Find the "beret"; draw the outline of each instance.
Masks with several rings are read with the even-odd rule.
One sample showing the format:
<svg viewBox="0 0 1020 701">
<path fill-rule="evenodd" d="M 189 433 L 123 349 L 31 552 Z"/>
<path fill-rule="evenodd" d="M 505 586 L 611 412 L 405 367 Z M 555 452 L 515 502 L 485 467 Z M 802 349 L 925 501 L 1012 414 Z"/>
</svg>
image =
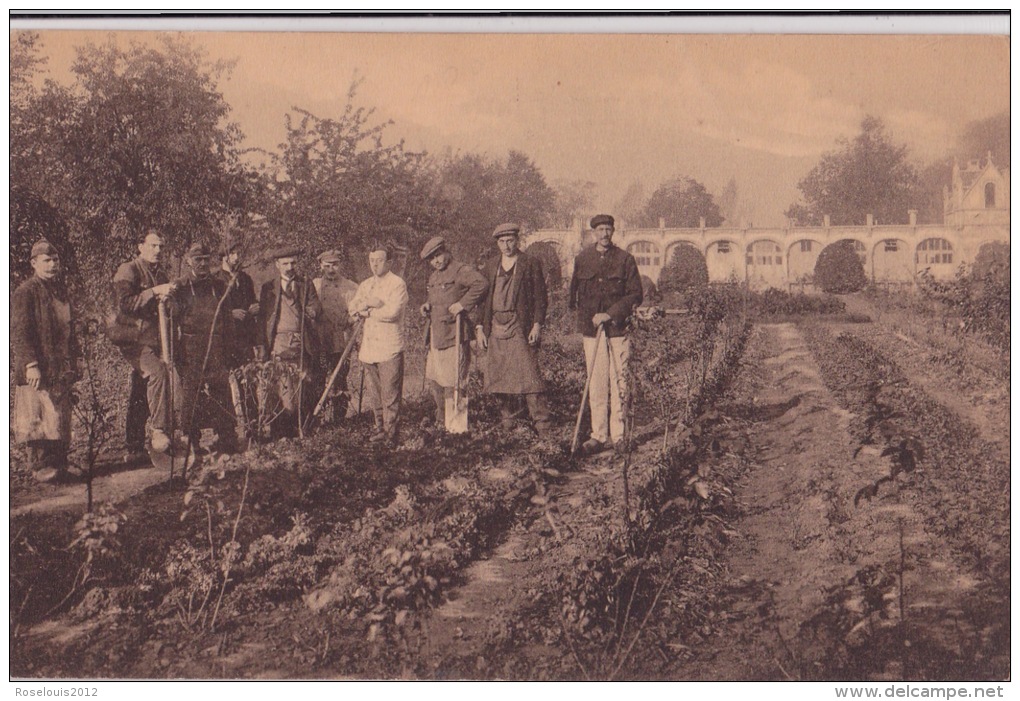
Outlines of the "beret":
<svg viewBox="0 0 1020 701">
<path fill-rule="evenodd" d="M 296 246 L 283 246 L 272 250 L 270 254 L 272 259 L 291 258 L 295 258 L 300 256 L 302 252 L 300 248 Z"/>
<path fill-rule="evenodd" d="M 615 227 L 615 219 L 610 215 L 604 214 L 600 214 L 593 217 L 590 221 L 590 228 L 594 229 L 601 225 L 606 224 Z"/>
<path fill-rule="evenodd" d="M 342 260 L 339 252 L 335 249 L 329 249 L 319 254 L 318 259 L 319 263 L 327 262 L 333 262 L 338 263 Z"/>
<path fill-rule="evenodd" d="M 521 229 L 520 224 L 509 222 L 497 226 L 492 234 L 494 238 L 498 239 L 502 236 L 511 235 L 519 235 Z"/>
<path fill-rule="evenodd" d="M 205 244 L 200 242 L 196 242 L 190 246 L 187 252 L 187 257 L 192 258 L 200 256 L 211 256 L 211 249 Z"/>
<path fill-rule="evenodd" d="M 420 253 L 421 260 L 427 260 L 435 254 L 446 247 L 446 242 L 444 238 L 440 236 L 437 236 L 432 238 L 425 244 Z"/>
<path fill-rule="evenodd" d="M 55 247 L 46 239 L 41 239 L 34 244 L 33 244 L 30 257 L 33 258 L 39 255 L 59 256 L 59 253 Z"/>
</svg>

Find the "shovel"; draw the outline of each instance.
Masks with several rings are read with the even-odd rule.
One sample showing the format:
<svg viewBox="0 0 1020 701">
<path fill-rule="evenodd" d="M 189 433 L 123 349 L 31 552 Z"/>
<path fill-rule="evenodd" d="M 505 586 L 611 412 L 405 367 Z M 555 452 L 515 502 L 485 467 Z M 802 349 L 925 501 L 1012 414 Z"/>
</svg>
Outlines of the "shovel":
<svg viewBox="0 0 1020 701">
<path fill-rule="evenodd" d="M 168 302 L 161 300 L 158 304 L 160 338 L 161 342 L 161 359 L 168 370 L 168 400 L 170 408 L 170 425 L 167 432 L 170 439 L 169 446 L 164 451 L 157 450 L 149 443 L 147 447 L 153 467 L 168 471 L 171 482 L 174 477 L 175 468 L 179 463 L 185 476 L 196 460 L 196 454 L 191 448 L 189 440 L 183 444 L 185 454 L 182 459 L 176 454 L 181 452 L 182 443 L 176 439 L 176 435 L 177 401 L 175 396 L 179 389 L 180 381 L 174 360 L 173 329 L 168 308 Z"/>
<path fill-rule="evenodd" d="M 466 433 L 468 429 L 468 398 L 462 395 L 461 386 L 461 363 L 462 343 L 461 330 L 462 322 L 460 313 L 455 318 L 455 340 L 457 357 L 456 370 L 456 378 L 453 396 L 445 396 L 445 428 L 448 433 L 457 434 Z"/>
<path fill-rule="evenodd" d="M 303 427 L 303 432 L 308 432 L 319 415 L 322 411 L 329 397 L 330 393 L 343 366 L 353 348 L 359 332 L 363 325 L 363 320 L 359 319 L 343 352 L 340 358 L 329 377 L 321 396 L 311 415 L 307 419 Z"/>
</svg>

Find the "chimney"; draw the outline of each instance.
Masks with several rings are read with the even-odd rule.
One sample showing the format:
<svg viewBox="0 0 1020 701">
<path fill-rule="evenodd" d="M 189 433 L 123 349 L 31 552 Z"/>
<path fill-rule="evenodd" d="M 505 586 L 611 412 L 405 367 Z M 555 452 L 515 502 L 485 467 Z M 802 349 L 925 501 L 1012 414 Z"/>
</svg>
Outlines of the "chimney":
<svg viewBox="0 0 1020 701">
<path fill-rule="evenodd" d="M 873 227 L 874 225 L 874 218 L 873 214 L 867 214 L 866 217 L 866 226 L 869 227 Z"/>
<path fill-rule="evenodd" d="M 829 214 L 825 214 L 823 217 L 823 224 L 825 228 L 830 228 L 831 226 L 831 218 Z"/>
<path fill-rule="evenodd" d="M 908 210 L 909 222 L 909 226 L 917 226 L 917 216 L 918 210 L 914 209 Z"/>
<path fill-rule="evenodd" d="M 665 220 L 663 217 L 659 217 L 658 222 L 659 228 L 664 230 L 665 226 Z"/>
<path fill-rule="evenodd" d="M 700 217 L 699 220 L 699 227 L 703 230 L 706 226 L 706 221 L 705 217 Z"/>
</svg>

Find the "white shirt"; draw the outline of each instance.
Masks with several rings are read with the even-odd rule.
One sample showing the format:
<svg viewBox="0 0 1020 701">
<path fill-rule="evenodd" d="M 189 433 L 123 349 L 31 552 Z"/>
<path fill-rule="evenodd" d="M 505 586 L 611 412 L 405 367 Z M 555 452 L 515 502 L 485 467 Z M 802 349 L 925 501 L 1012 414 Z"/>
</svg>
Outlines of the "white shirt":
<svg viewBox="0 0 1020 701">
<path fill-rule="evenodd" d="M 378 363 L 392 359 L 404 350 L 402 331 L 404 313 L 408 300 L 406 285 L 404 280 L 390 271 L 381 277 L 371 276 L 360 284 L 357 291 L 350 302 L 350 309 L 354 311 L 363 308 L 367 299 L 377 298 L 383 302 L 383 307 L 370 309 L 364 324 L 359 360 L 366 363 Z"/>
</svg>

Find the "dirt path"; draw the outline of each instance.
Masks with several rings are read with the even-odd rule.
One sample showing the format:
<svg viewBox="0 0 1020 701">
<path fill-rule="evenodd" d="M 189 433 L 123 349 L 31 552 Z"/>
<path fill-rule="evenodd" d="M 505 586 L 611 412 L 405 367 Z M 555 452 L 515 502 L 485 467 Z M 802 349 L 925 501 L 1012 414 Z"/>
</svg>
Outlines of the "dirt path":
<svg viewBox="0 0 1020 701">
<path fill-rule="evenodd" d="M 84 511 L 87 503 L 87 492 L 84 482 L 64 485 L 40 485 L 13 497 L 10 512 L 11 518 L 31 513 L 48 513 L 68 509 L 76 509 Z M 153 485 L 166 480 L 168 476 L 167 471 L 148 465 L 95 477 L 93 484 L 93 499 L 95 503 L 118 503 L 140 492 Z"/>
<path fill-rule="evenodd" d="M 721 593 L 725 620 L 688 668 L 687 679 L 806 679 L 843 674 L 898 678 L 904 673 L 900 661 L 879 644 L 896 626 L 901 614 L 921 620 L 926 612 L 953 609 L 953 600 L 977 584 L 937 556 L 941 550 L 926 536 L 917 513 L 897 500 L 894 487 L 855 507 L 854 498 L 860 488 L 889 473 L 888 461 L 870 448 L 858 452 L 847 431 L 850 414 L 839 408 L 821 381 L 819 369 L 797 328 L 791 324 L 765 325 L 757 339 L 767 344 L 761 391 L 752 401 L 748 430 L 750 467 L 735 491 L 745 513 L 733 526 L 741 535 L 725 553 L 727 579 Z M 852 656 L 857 647 L 873 649 L 887 658 L 865 660 Z M 906 569 L 903 590 L 899 591 L 899 573 Z M 924 635 L 939 635 L 928 623 Z M 847 659 L 833 659 L 834 650 L 847 655 Z"/>
</svg>

